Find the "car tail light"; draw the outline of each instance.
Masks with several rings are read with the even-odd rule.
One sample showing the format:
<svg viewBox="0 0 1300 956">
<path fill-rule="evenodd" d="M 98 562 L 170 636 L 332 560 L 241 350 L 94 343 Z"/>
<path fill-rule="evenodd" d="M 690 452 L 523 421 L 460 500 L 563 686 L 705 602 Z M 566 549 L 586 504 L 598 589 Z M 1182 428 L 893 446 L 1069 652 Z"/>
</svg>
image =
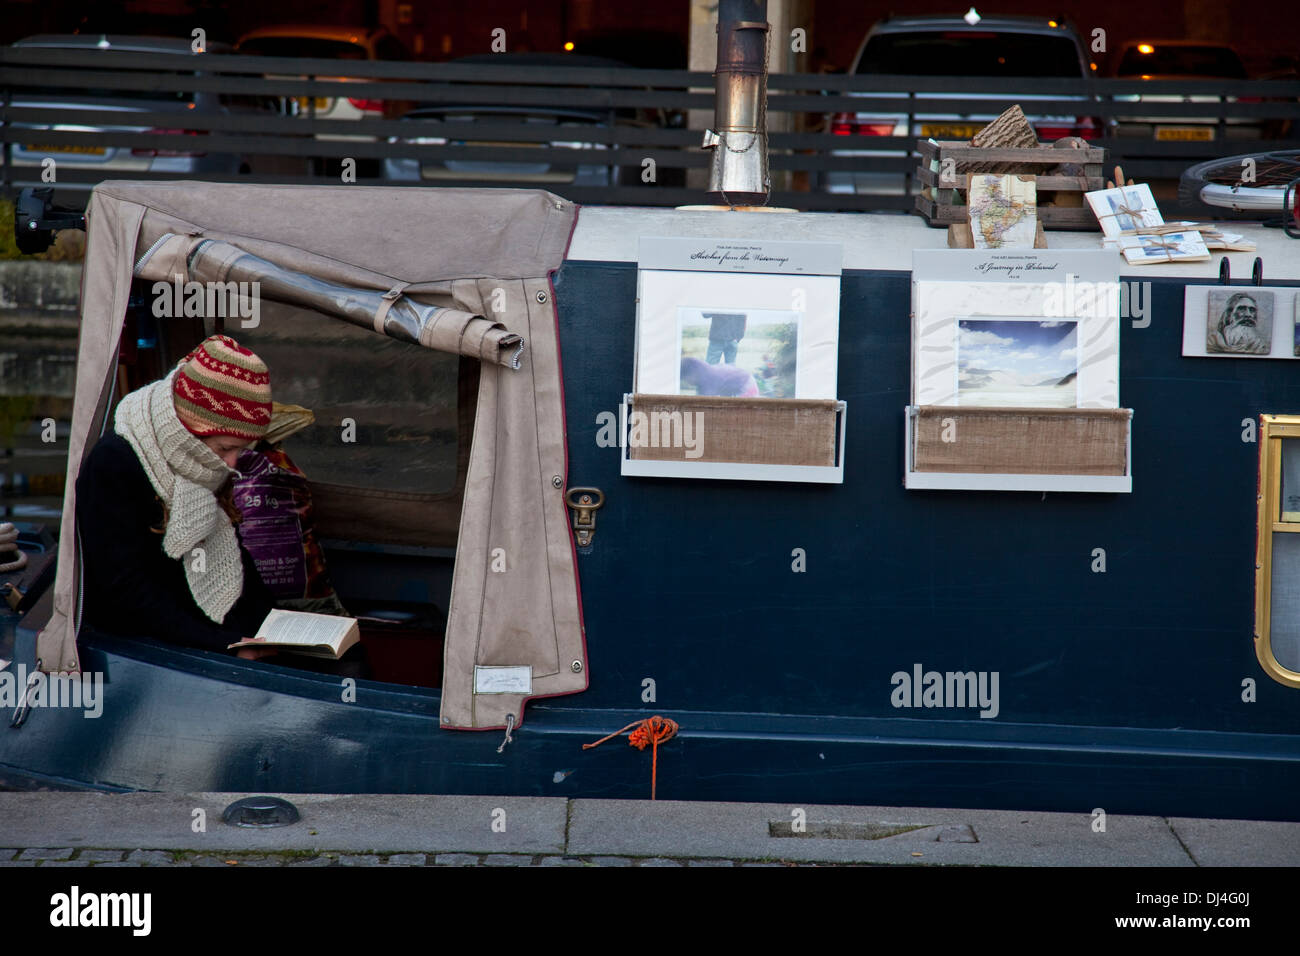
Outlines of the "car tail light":
<svg viewBox="0 0 1300 956">
<path fill-rule="evenodd" d="M 856 121 L 853 114 L 845 113 L 838 113 L 833 117 L 830 130 L 833 135 L 839 135 L 894 136 L 896 128 L 894 122 L 874 122 L 860 123 Z"/>
<path fill-rule="evenodd" d="M 1096 121 L 1091 117 L 1078 118 L 1074 125 L 1041 125 L 1034 128 L 1039 139 L 1043 141 L 1053 141 L 1068 137 L 1079 137 L 1085 139 L 1089 139 L 1098 135 L 1099 127 Z"/>
<path fill-rule="evenodd" d="M 131 150 L 133 156 L 160 157 L 189 156 L 197 157 L 206 155 L 206 151 L 198 150 L 182 150 L 166 148 L 148 147 L 136 147 Z M 152 135 L 179 135 L 192 136 L 205 135 L 206 131 L 183 129 L 155 128 L 148 131 Z"/>
<path fill-rule="evenodd" d="M 356 109 L 363 112 L 373 112 L 382 113 L 384 110 L 384 101 L 379 99 L 370 99 L 348 98 L 348 102 Z"/>
<path fill-rule="evenodd" d="M 1040 141 L 1052 141 L 1071 136 L 1076 135 L 1074 126 L 1038 126 L 1035 131 Z"/>
</svg>

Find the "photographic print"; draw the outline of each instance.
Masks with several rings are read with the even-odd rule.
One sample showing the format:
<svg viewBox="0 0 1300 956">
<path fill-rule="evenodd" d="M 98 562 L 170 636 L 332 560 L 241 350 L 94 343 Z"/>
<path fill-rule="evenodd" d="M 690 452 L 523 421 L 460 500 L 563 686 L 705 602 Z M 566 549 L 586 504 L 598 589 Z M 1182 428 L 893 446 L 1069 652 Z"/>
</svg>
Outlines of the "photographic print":
<svg viewBox="0 0 1300 956">
<path fill-rule="evenodd" d="M 679 307 L 678 312 L 678 394 L 779 398 L 796 398 L 800 312 L 780 310 Z"/>
<path fill-rule="evenodd" d="M 1199 231 L 1120 237 L 1118 243 L 1128 264 L 1141 265 L 1179 261 L 1202 261 L 1210 258 L 1209 252 Z"/>
<path fill-rule="evenodd" d="M 975 406 L 1072 408 L 1078 405 L 1078 376 L 1077 320 L 1038 318 L 969 318 L 959 320 L 957 359 L 957 404 Z"/>
<path fill-rule="evenodd" d="M 1163 225 L 1164 222 L 1148 184 L 1093 191 L 1084 195 L 1097 218 L 1105 236 L 1113 237 L 1125 232 L 1132 232 L 1139 228 Z"/>
<path fill-rule="evenodd" d="M 1208 353 L 1266 355 L 1271 352 L 1274 304 L 1273 292 L 1257 289 L 1234 292 L 1227 288 L 1209 291 L 1206 325 L 1206 349 Z"/>
<path fill-rule="evenodd" d="M 757 398 L 834 399 L 837 379 L 839 276 L 724 273 L 700 271 L 639 269 L 637 330 L 634 387 L 641 394 L 743 396 Z"/>
</svg>

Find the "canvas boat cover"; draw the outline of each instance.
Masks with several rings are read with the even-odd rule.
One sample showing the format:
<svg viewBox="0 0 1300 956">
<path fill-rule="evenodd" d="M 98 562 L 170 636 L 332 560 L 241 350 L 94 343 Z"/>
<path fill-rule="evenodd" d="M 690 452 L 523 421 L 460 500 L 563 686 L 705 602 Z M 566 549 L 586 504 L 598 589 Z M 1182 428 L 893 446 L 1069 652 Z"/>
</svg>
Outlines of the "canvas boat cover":
<svg viewBox="0 0 1300 956">
<path fill-rule="evenodd" d="M 566 506 L 567 466 L 557 321 L 550 274 L 563 260 L 578 212 L 574 204 L 546 192 L 533 190 L 246 185 L 187 182 L 107 182 L 95 188 L 87 212 L 87 252 L 82 281 L 78 368 L 52 619 L 38 637 L 37 654 L 45 671 L 78 672 L 79 568 L 74 524 L 76 475 L 105 425 L 116 375 L 118 350 L 133 274 L 146 279 L 217 281 L 261 280 L 262 296 L 317 309 L 323 322 L 347 321 L 422 346 L 481 359 L 475 421 L 462 509 L 445 643 L 441 725 L 450 729 L 483 729 L 521 723 L 527 698 L 582 692 L 588 682 L 575 556 Z M 490 555 L 500 547 L 509 558 L 510 574 L 489 573 Z"/>
</svg>

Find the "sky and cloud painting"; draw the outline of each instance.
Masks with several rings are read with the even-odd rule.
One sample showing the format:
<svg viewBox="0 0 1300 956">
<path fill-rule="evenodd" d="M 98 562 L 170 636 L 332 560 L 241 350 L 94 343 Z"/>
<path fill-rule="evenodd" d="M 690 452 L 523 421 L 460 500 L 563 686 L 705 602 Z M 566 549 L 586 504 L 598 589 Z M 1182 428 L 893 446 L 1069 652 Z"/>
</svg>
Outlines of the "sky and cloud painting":
<svg viewBox="0 0 1300 956">
<path fill-rule="evenodd" d="M 958 362 L 958 405 L 1010 407 L 1077 407 L 1077 321 L 1065 319 L 972 319 L 959 319 Z"/>
</svg>

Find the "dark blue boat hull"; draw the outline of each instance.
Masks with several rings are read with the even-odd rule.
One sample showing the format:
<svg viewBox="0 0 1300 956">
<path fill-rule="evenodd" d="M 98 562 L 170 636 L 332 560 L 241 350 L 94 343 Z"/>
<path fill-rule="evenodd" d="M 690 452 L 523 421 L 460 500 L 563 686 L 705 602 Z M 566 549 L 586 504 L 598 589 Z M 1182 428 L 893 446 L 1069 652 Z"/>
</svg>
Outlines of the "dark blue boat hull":
<svg viewBox="0 0 1300 956">
<path fill-rule="evenodd" d="M 1300 693 L 1275 682 L 1261 670 L 1252 648 L 1257 445 L 1242 441 L 1242 419 L 1300 410 L 1300 383 L 1290 362 L 1182 358 L 1182 280 L 1154 280 L 1151 325 L 1121 332 L 1121 403 L 1134 409 L 1132 495 L 903 490 L 903 410 L 908 401 L 910 277 L 907 273 L 851 272 L 844 274 L 840 337 L 839 396 L 848 402 L 845 483 L 830 485 L 623 478 L 617 449 L 597 445 L 598 414 L 614 411 L 631 384 L 636 274 L 632 264 L 567 262 L 557 277 L 569 442 L 569 484 L 598 486 L 606 493 L 592 548 L 579 557 L 591 678 L 587 693 L 530 704 L 525 725 L 500 755 L 501 734 L 440 731 L 437 692 L 360 682 L 355 703 L 344 703 L 337 679 L 104 637 L 89 637 L 88 667 L 106 672 L 108 707 L 93 721 L 72 710 L 35 710 L 23 728 L 0 736 L 0 779 L 14 783 L 186 791 L 419 792 L 619 797 L 648 796 L 651 757 L 615 740 L 589 752 L 580 746 L 652 712 L 678 719 L 682 733 L 659 754 L 658 796 L 663 799 L 986 807 L 1300 820 Z M 977 708 L 897 707 L 891 674 L 923 669 L 1000 673 L 998 716 L 981 719 Z M 791 570 L 796 547 L 806 553 L 806 572 Z M 1106 551 L 1106 572 L 1093 571 L 1095 548 Z M 1255 680 L 1256 701 L 1242 700 L 1245 679 Z"/>
</svg>

